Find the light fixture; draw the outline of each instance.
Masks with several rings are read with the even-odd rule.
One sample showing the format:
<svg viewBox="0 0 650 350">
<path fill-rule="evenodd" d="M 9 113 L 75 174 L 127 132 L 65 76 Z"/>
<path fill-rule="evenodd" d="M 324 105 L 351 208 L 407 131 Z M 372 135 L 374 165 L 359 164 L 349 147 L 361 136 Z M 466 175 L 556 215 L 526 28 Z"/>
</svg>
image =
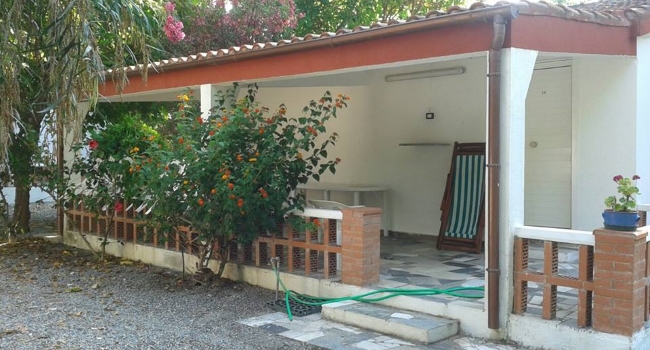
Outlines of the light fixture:
<svg viewBox="0 0 650 350">
<path fill-rule="evenodd" d="M 465 67 L 458 67 L 439 69 L 407 73 L 388 75 L 384 78 L 386 82 L 391 82 L 407 80 L 417 79 L 455 75 L 463 74 L 466 70 Z"/>
</svg>

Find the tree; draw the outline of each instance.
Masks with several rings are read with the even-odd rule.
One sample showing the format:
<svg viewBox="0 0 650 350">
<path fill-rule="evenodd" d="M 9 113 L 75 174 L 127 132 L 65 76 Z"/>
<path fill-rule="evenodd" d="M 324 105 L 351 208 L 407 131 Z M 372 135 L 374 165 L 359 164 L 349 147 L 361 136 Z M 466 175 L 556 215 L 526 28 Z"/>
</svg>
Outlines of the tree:
<svg viewBox="0 0 650 350">
<path fill-rule="evenodd" d="M 463 4 L 461 0 L 371 0 L 367 1 L 353 0 L 322 0 L 318 1 L 308 0 L 296 0 L 296 10 L 302 18 L 299 22 L 296 31 L 296 35 L 305 35 L 309 33 L 333 32 L 343 28 L 352 28 L 359 25 L 369 25 L 375 22 L 386 22 L 393 19 L 404 18 L 413 15 L 423 15 L 433 10 L 443 10 L 453 5 Z"/>
<path fill-rule="evenodd" d="M 86 101 L 93 107 L 98 99 L 98 84 L 105 79 L 105 60 L 118 67 L 137 60 L 148 61 L 152 44 L 151 28 L 159 26 L 151 20 L 163 10 L 151 0 L 2 0 L 3 13 L 0 18 L 0 147 L 0 172 L 11 177 L 16 189 L 16 199 L 11 227 L 15 233 L 29 232 L 29 190 L 35 180 L 34 156 L 43 151 L 38 139 L 42 131 L 80 130 L 79 125 L 83 118 L 78 111 L 80 102 Z M 120 90 L 126 83 L 126 73 L 119 69 L 114 71 L 112 78 Z M 146 79 L 146 69 L 143 73 Z"/>
</svg>

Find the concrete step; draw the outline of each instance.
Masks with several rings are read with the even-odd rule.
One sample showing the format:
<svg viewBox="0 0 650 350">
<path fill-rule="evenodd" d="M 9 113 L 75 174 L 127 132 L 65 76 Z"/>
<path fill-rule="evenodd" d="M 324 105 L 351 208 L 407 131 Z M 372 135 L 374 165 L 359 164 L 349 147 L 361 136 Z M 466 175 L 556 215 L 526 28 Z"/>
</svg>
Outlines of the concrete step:
<svg viewBox="0 0 650 350">
<path fill-rule="evenodd" d="M 328 320 L 373 331 L 379 333 L 396 337 L 406 340 L 428 344 L 436 342 L 458 334 L 459 330 L 459 321 L 447 319 L 410 311 L 399 310 L 383 306 L 352 301 L 325 304 L 322 308 L 322 318 Z"/>
</svg>

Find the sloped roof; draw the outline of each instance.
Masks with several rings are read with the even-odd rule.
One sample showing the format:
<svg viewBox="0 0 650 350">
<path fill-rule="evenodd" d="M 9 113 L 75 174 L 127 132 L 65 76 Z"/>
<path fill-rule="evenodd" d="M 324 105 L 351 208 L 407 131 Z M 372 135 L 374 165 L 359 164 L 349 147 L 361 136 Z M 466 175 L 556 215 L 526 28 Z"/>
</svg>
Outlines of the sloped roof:
<svg viewBox="0 0 650 350">
<path fill-rule="evenodd" d="M 536 2 L 523 0 L 518 2 L 500 1 L 493 5 L 477 2 L 468 7 L 453 6 L 444 11 L 433 11 L 423 15 L 418 15 L 402 20 L 395 20 L 385 23 L 375 23 L 369 26 L 360 26 L 350 29 L 341 29 L 336 32 L 326 32 L 318 34 L 309 34 L 303 37 L 296 37 L 276 42 L 257 43 L 250 45 L 244 45 L 204 52 L 184 57 L 171 58 L 150 64 L 149 69 L 159 71 L 169 68 L 181 68 L 182 66 L 199 64 L 203 61 L 210 61 L 216 59 L 231 57 L 235 59 L 238 54 L 255 51 L 266 51 L 281 47 L 290 46 L 311 42 L 372 31 L 399 26 L 409 26 L 426 21 L 435 21 L 439 19 L 452 17 L 460 19 L 466 15 L 470 15 L 491 9 L 503 7 L 511 7 L 513 11 L 521 15 L 557 17 L 573 21 L 588 22 L 607 26 L 626 27 L 632 24 L 631 18 L 645 17 L 650 16 L 650 0 L 607 0 L 570 6 L 553 4 L 544 1 Z M 124 67 L 127 73 L 139 72 L 143 65 Z M 109 75 L 113 70 L 108 70 Z"/>
</svg>

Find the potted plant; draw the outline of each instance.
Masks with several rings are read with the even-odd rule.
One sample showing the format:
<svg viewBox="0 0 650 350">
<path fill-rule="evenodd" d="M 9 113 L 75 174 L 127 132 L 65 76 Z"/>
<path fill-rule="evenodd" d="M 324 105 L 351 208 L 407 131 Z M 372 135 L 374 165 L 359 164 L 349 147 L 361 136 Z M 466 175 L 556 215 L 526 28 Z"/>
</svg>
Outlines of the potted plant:
<svg viewBox="0 0 650 350">
<path fill-rule="evenodd" d="M 604 219 L 604 225 L 606 229 L 622 231 L 635 231 L 639 218 L 638 212 L 636 209 L 636 200 L 634 196 L 640 194 L 635 181 L 641 178 L 637 175 L 632 176 L 632 178 L 625 178 L 621 175 L 617 175 L 612 180 L 618 184 L 617 190 L 620 196 L 610 196 L 605 199 L 605 204 L 607 208 L 602 215 Z"/>
</svg>

